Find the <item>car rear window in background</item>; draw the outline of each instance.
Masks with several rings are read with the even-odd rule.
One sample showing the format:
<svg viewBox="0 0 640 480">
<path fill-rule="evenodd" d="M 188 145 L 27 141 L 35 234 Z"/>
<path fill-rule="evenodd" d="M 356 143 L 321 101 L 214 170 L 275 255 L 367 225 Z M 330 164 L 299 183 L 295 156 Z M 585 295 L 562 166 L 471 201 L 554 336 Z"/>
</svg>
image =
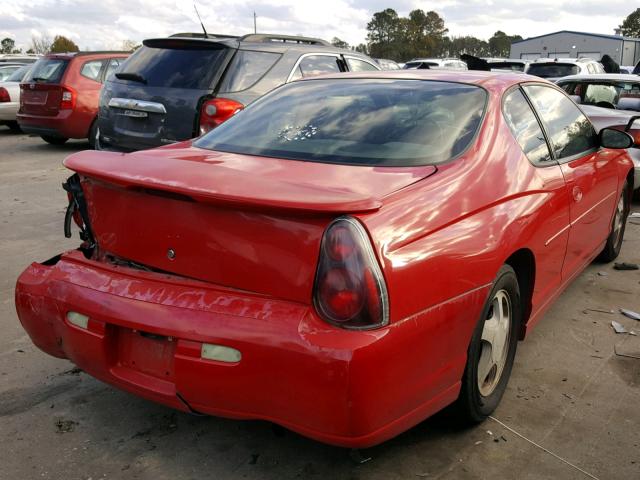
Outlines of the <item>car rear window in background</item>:
<svg viewBox="0 0 640 480">
<path fill-rule="evenodd" d="M 67 67 L 69 62 L 67 59 L 50 58 L 44 58 L 39 60 L 35 63 L 32 71 L 26 80 L 27 82 L 50 83 L 59 83 Z"/>
<path fill-rule="evenodd" d="M 29 70 L 33 66 L 31 65 L 26 65 L 21 67 L 10 75 L 6 80 L 8 82 L 21 82 Z"/>
<path fill-rule="evenodd" d="M 528 74 L 544 78 L 552 78 L 561 77 L 578 74 L 580 69 L 577 65 L 556 63 L 550 63 L 548 64 L 531 64 L 527 72 Z"/>
<path fill-rule="evenodd" d="M 277 62 L 281 55 L 277 53 L 239 50 L 235 55 L 222 82 L 220 89 L 221 92 L 236 92 L 245 90 L 253 85 Z"/>
<path fill-rule="evenodd" d="M 290 80 L 296 80 L 305 77 L 309 77 L 332 73 L 338 73 L 341 71 L 339 65 L 339 60 L 337 56 L 325 55 L 317 54 L 319 55 L 309 55 L 301 59 Z"/>
<path fill-rule="evenodd" d="M 213 87 L 212 82 L 217 72 L 222 68 L 227 52 L 227 48 L 223 46 L 212 43 L 204 47 L 200 44 L 196 44 L 191 48 L 155 48 L 143 46 L 134 53 L 119 70 L 120 73 L 130 73 L 140 75 L 145 81 L 147 86 L 158 87 L 183 88 L 192 89 L 209 89 Z"/>
<path fill-rule="evenodd" d="M 482 121 L 487 95 L 485 90 L 473 85 L 444 82 L 413 80 L 353 80 L 327 80 L 319 79 L 286 85 L 259 100 L 196 142 L 197 147 L 227 152 L 301 160 L 357 165 L 405 166 L 433 164 L 444 162 L 462 153 L 471 143 Z"/>
</svg>

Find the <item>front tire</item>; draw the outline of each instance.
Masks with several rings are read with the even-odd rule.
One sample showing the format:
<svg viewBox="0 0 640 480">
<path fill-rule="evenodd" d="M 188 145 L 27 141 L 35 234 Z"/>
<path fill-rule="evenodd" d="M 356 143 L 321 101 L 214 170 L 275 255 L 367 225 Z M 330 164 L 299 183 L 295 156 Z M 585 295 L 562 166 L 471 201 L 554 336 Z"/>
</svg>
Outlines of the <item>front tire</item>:
<svg viewBox="0 0 640 480">
<path fill-rule="evenodd" d="M 610 262 L 616 259 L 620 252 L 623 241 L 628 215 L 630 211 L 628 185 L 626 181 L 623 186 L 621 194 L 618 201 L 612 222 L 611 231 L 608 237 L 604 248 L 597 259 L 604 262 Z"/>
<path fill-rule="evenodd" d="M 456 410 L 464 423 L 477 423 L 486 419 L 497 407 L 506 389 L 514 361 L 522 317 L 522 305 L 517 277 L 512 267 L 504 264 L 499 271 L 469 345 L 466 365 L 460 394 L 456 404 Z"/>
<path fill-rule="evenodd" d="M 8 128 L 13 132 L 17 133 L 21 133 L 22 131 L 17 121 L 11 121 L 7 123 Z"/>
<path fill-rule="evenodd" d="M 46 135 L 42 135 L 41 138 L 46 142 L 53 145 L 62 145 L 68 141 L 68 138 L 63 137 L 59 137 Z"/>
<path fill-rule="evenodd" d="M 97 145 L 99 145 L 98 140 L 99 131 L 97 123 L 97 119 L 94 119 L 89 130 L 88 139 L 89 145 L 91 149 L 98 150 Z"/>
</svg>

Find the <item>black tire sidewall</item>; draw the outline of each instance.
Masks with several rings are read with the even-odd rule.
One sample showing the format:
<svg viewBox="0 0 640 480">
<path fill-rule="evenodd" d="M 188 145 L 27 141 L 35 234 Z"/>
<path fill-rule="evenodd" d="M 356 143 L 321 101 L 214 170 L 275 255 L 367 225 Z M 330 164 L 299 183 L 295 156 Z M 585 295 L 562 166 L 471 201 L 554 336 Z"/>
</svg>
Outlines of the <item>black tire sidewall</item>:
<svg viewBox="0 0 640 480">
<path fill-rule="evenodd" d="M 625 182 L 622 189 L 621 193 L 624 203 L 623 217 L 620 235 L 616 241 L 614 229 L 615 223 L 615 211 L 611 224 L 611 231 L 607 239 L 604 249 L 599 255 L 598 260 L 605 262 L 610 262 L 616 259 L 620 252 L 624 238 L 628 216 L 630 211 L 630 197 L 628 189 L 629 188 L 627 182 Z M 616 202 L 616 212 L 618 203 Z"/>
<path fill-rule="evenodd" d="M 483 420 L 495 410 L 505 391 L 508 383 L 516 353 L 522 315 L 522 305 L 517 277 L 513 269 L 506 264 L 500 269 L 483 309 L 473 334 L 468 351 L 467 360 L 460 397 L 460 401 L 469 420 L 478 422 Z M 495 295 L 500 290 L 505 290 L 509 295 L 511 302 L 511 320 L 509 346 L 506 362 L 499 381 L 492 393 L 485 397 L 480 394 L 477 382 L 477 371 L 481 345 L 481 337 L 485 321 Z"/>
</svg>

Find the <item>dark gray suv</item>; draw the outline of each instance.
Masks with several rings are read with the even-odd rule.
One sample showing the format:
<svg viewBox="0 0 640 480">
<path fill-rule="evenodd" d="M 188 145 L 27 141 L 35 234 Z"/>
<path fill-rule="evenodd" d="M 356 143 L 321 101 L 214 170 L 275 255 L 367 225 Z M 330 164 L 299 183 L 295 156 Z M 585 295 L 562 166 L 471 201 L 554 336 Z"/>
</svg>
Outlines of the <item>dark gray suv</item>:
<svg viewBox="0 0 640 480">
<path fill-rule="evenodd" d="M 167 38 L 145 40 L 140 48 L 105 83 L 101 94 L 95 145 L 97 149 L 131 151 L 155 147 L 189 139 L 205 133 L 219 125 L 240 109 L 279 85 L 304 77 L 334 72 L 377 70 L 381 69 L 374 60 L 359 53 L 336 48 L 322 40 L 303 37 L 255 34 L 238 37 L 197 34 L 177 34 Z"/>
</svg>

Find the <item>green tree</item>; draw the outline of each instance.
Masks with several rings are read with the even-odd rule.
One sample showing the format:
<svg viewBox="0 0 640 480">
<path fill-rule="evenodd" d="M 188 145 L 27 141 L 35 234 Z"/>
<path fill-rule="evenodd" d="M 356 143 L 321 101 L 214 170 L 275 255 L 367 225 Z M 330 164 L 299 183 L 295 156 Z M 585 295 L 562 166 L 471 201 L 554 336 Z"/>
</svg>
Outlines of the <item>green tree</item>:
<svg viewBox="0 0 640 480">
<path fill-rule="evenodd" d="M 620 27 L 622 35 L 632 37 L 640 37 L 640 8 L 638 8 L 627 16 Z"/>
<path fill-rule="evenodd" d="M 30 48 L 24 53 L 29 54 L 34 54 L 36 53 L 33 48 Z"/>
<path fill-rule="evenodd" d="M 52 43 L 50 48 L 50 52 L 55 53 L 74 52 L 78 52 L 79 50 L 78 46 L 71 40 L 61 35 L 57 35 L 54 39 L 53 43 Z"/>
<path fill-rule="evenodd" d="M 370 55 L 376 58 L 385 58 L 398 59 L 397 50 L 401 40 L 400 35 L 402 22 L 395 10 L 388 8 L 383 11 L 374 13 L 372 20 L 367 24 L 369 49 Z"/>
<path fill-rule="evenodd" d="M 350 45 L 345 41 L 344 41 L 337 37 L 334 37 L 331 42 L 332 45 L 338 48 L 346 49 L 350 49 Z"/>
<path fill-rule="evenodd" d="M 460 37 L 451 37 L 448 42 L 448 46 L 446 56 L 457 57 L 463 54 L 467 54 L 480 57 L 489 55 L 489 47 L 488 42 L 485 41 L 472 36 L 464 36 Z"/>
<path fill-rule="evenodd" d="M 15 45 L 15 41 L 8 37 L 3 39 L 0 42 L 0 53 L 4 54 L 8 54 L 13 53 L 13 52 Z"/>
<path fill-rule="evenodd" d="M 448 31 L 444 24 L 444 21 L 437 12 L 433 11 L 425 12 L 419 8 L 410 12 L 408 18 L 404 23 L 405 27 L 402 32 L 405 43 L 409 48 L 409 53 L 406 57 L 414 57 L 435 56 L 441 53 L 445 35 Z"/>
<path fill-rule="evenodd" d="M 505 33 L 501 31 L 497 31 L 488 41 L 489 53 L 491 56 L 500 57 L 509 57 L 511 44 L 515 41 L 522 40 L 522 38 L 520 35 L 510 36 Z"/>
</svg>

